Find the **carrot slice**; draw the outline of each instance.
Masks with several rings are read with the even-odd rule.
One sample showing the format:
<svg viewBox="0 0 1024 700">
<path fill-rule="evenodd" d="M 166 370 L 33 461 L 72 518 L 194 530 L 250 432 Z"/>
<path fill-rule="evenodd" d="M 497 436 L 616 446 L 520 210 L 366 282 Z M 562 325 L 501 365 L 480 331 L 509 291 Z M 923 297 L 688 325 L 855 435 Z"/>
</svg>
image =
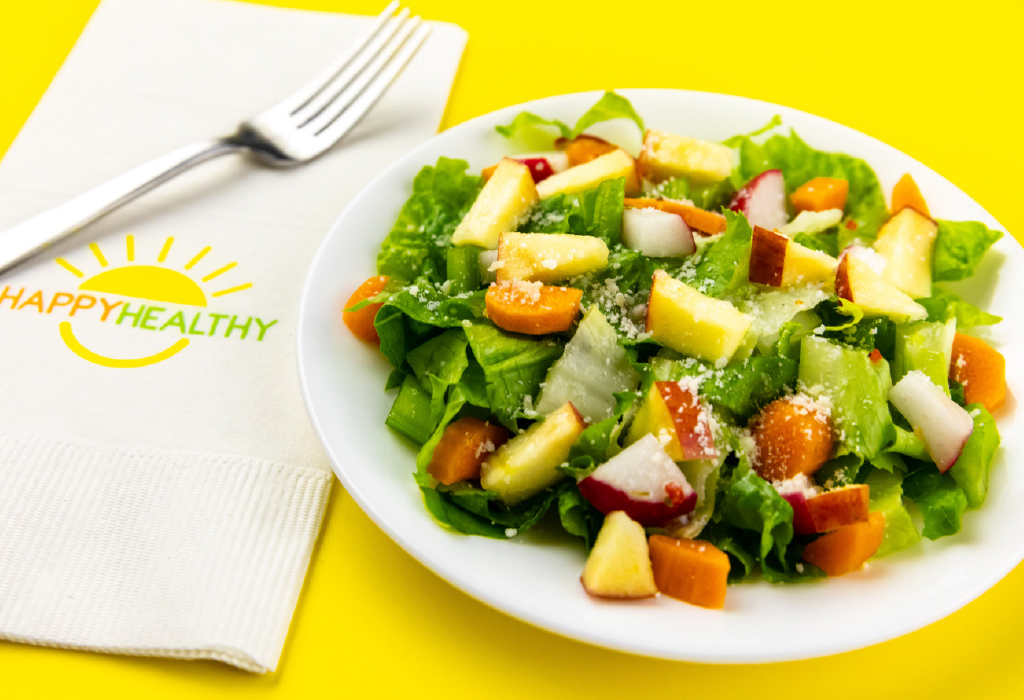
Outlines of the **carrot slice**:
<svg viewBox="0 0 1024 700">
<path fill-rule="evenodd" d="M 368 305 L 356 311 L 343 311 L 343 322 L 355 336 L 368 342 L 379 343 L 379 337 L 374 325 L 375 316 L 383 304 L 377 303 Z M 386 276 L 370 277 L 360 285 L 349 298 L 344 308 L 349 308 L 366 299 L 373 297 L 383 290 L 388 280 Z"/>
<path fill-rule="evenodd" d="M 832 209 L 844 209 L 848 194 L 849 184 L 847 180 L 824 177 L 817 177 L 807 182 L 793 192 L 790 198 L 794 208 L 798 211 L 808 210 L 813 211 L 822 211 Z"/>
<path fill-rule="evenodd" d="M 758 451 L 754 470 L 765 480 L 785 480 L 801 474 L 810 474 L 820 468 L 831 456 L 833 443 L 831 418 L 805 399 L 795 397 L 779 399 L 766 406 L 752 424 L 752 433 Z"/>
<path fill-rule="evenodd" d="M 802 555 L 804 560 L 819 567 L 829 576 L 840 576 L 860 568 L 878 549 L 883 539 L 885 530 L 885 515 L 880 512 L 872 512 L 866 521 L 848 525 L 823 536 L 812 542 L 805 547 Z"/>
<path fill-rule="evenodd" d="M 579 313 L 582 291 L 574 288 L 542 285 L 538 282 L 516 281 L 492 284 L 485 296 L 487 315 L 498 327 L 508 331 L 534 335 L 538 335 L 568 330 Z"/>
<path fill-rule="evenodd" d="M 897 213 L 905 207 L 911 207 L 919 213 L 930 218 L 930 213 L 926 202 L 911 175 L 909 173 L 902 176 L 894 187 L 892 194 L 892 210 L 893 214 Z"/>
<path fill-rule="evenodd" d="M 624 205 L 631 208 L 652 208 L 680 216 L 689 227 L 710 235 L 714 235 L 726 231 L 726 220 L 723 215 L 681 203 L 668 200 L 659 200 L 647 198 L 625 198 Z"/>
<path fill-rule="evenodd" d="M 555 146 L 567 154 L 569 167 L 571 167 L 589 162 L 601 156 L 618 150 L 617 146 L 597 137 L 586 135 L 581 135 L 573 139 L 560 138 L 555 141 Z"/>
<path fill-rule="evenodd" d="M 473 417 L 465 417 L 455 421 L 447 426 L 434 450 L 427 472 L 444 485 L 448 485 L 461 481 L 479 478 L 481 464 L 500 446 L 508 440 L 509 434 L 505 428 Z"/>
<path fill-rule="evenodd" d="M 702 540 L 678 539 L 655 534 L 649 540 L 649 548 L 656 586 L 661 593 L 692 604 L 708 608 L 724 608 L 728 573 L 730 569 L 730 563 L 727 555 L 710 543 Z"/>
<path fill-rule="evenodd" d="M 952 349 L 952 361 L 950 365 L 950 377 L 963 385 L 966 403 L 981 403 L 989 412 L 993 412 L 1004 403 L 1006 394 L 1005 367 L 1005 359 L 1003 355 L 979 338 L 956 332 Z"/>
</svg>

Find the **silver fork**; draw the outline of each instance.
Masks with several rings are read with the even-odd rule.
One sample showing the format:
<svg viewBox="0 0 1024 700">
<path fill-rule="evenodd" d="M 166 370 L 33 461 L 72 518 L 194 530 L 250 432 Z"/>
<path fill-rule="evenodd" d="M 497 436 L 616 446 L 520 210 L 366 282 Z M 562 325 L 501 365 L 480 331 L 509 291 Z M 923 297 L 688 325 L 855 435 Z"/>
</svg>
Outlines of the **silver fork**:
<svg viewBox="0 0 1024 700">
<path fill-rule="evenodd" d="M 399 10 L 399 0 L 393 0 L 374 21 L 370 29 L 344 56 L 290 96 L 253 118 L 242 123 L 234 134 L 185 146 L 137 167 L 68 201 L 0 233 L 0 273 L 198 164 L 229 153 L 246 151 L 263 164 L 275 167 L 289 167 L 307 163 L 325 152 L 353 128 L 387 90 L 426 39 L 431 28 L 406 8 Z"/>
</svg>

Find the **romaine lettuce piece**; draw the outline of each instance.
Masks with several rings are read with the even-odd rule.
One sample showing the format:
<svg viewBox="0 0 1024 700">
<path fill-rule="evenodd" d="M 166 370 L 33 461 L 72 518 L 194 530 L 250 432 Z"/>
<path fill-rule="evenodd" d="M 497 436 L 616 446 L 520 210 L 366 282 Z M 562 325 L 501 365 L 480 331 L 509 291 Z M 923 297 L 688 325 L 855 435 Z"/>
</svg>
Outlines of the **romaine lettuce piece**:
<svg viewBox="0 0 1024 700">
<path fill-rule="evenodd" d="M 816 336 L 805 336 L 801 342 L 801 353 L 799 369 L 799 384 L 809 394 L 828 397 L 832 405 L 832 421 L 845 450 L 869 460 L 895 439 L 891 415 L 888 408 L 887 397 L 891 384 L 888 364 L 883 358 L 874 363 L 864 351 L 838 345 Z"/>
<path fill-rule="evenodd" d="M 982 505 L 987 495 L 989 476 L 994 455 L 1000 444 L 1000 438 L 995 421 L 991 415 L 981 404 L 975 403 L 966 407 L 974 422 L 973 432 L 964 447 L 960 457 L 950 470 L 949 473 L 963 491 L 970 507 L 976 508 Z"/>
<path fill-rule="evenodd" d="M 625 179 L 618 178 L 601 182 L 597 187 L 575 194 L 559 194 L 540 201 L 527 220 L 519 228 L 522 232 L 539 233 L 569 233 L 596 236 L 611 246 L 619 242 L 625 194 Z"/>
<path fill-rule="evenodd" d="M 563 138 L 574 138 L 596 123 L 622 118 L 632 120 L 637 126 L 642 134 L 645 130 L 643 120 L 626 98 L 611 91 L 607 91 L 576 123 L 573 128 L 558 120 L 549 120 L 528 112 L 520 112 L 510 124 L 496 126 L 495 131 L 508 138 L 512 137 L 522 130 L 539 127 L 555 127 Z"/>
<path fill-rule="evenodd" d="M 735 527 L 761 534 L 759 556 L 763 566 L 770 555 L 775 555 L 781 564 L 786 561 L 786 549 L 793 537 L 793 510 L 789 503 L 766 481 L 757 475 L 745 462 L 741 462 L 733 471 L 725 491 L 721 511 L 723 521 Z"/>
<path fill-rule="evenodd" d="M 431 394 L 423 388 L 419 381 L 413 375 L 407 375 L 404 379 L 398 394 L 386 419 L 385 424 L 420 445 L 424 444 L 431 436 L 438 422 L 432 415 Z"/>
<path fill-rule="evenodd" d="M 688 283 L 702 293 L 712 297 L 717 297 L 745 282 L 750 252 L 752 229 L 745 216 L 728 210 L 724 212 L 727 222 L 726 230 L 703 254 L 696 268 L 696 276 Z"/>
<path fill-rule="evenodd" d="M 616 404 L 615 393 L 636 389 L 640 382 L 640 375 L 633 369 L 626 352 L 618 343 L 618 335 L 595 304 L 587 311 L 561 356 L 549 370 L 535 408 L 538 413 L 545 415 L 570 401 L 589 423 L 597 423 L 613 416 Z"/>
<path fill-rule="evenodd" d="M 449 248 L 447 252 L 447 263 L 446 274 L 449 294 L 455 295 L 479 290 L 481 285 L 479 258 L 482 249 L 469 245 Z"/>
<path fill-rule="evenodd" d="M 444 280 L 446 265 L 446 248 L 452 234 L 473 203 L 482 186 L 481 178 L 467 173 L 468 162 L 440 157 L 435 166 L 424 166 L 413 180 L 413 193 L 403 207 L 395 224 L 383 242 L 377 261 L 378 274 L 407 282 L 425 275 L 438 282 Z"/>
<path fill-rule="evenodd" d="M 651 358 L 649 362 L 654 381 L 677 381 L 685 377 L 699 377 L 699 394 L 717 407 L 726 409 L 739 419 L 745 419 L 781 395 L 787 388 L 794 389 L 797 379 L 797 364 L 794 360 L 780 356 L 765 356 L 758 355 L 749 358 L 741 363 L 718 369 L 709 364 L 692 359 L 674 360 L 663 356 Z"/>
<path fill-rule="evenodd" d="M 1004 234 L 988 229 L 984 224 L 977 222 L 962 222 L 938 221 L 938 236 L 936 240 L 933 255 L 933 281 L 956 281 L 972 276 L 985 253 Z"/>
<path fill-rule="evenodd" d="M 431 416 L 438 422 L 444 413 L 446 395 L 448 388 L 458 382 L 469 365 L 466 351 L 468 343 L 462 329 L 451 329 L 439 336 L 432 338 L 408 353 L 406 359 L 420 383 L 431 395 Z"/>
<path fill-rule="evenodd" d="M 562 355 L 563 347 L 553 340 L 533 340 L 511 335 L 491 326 L 474 324 L 463 327 L 473 354 L 483 370 L 487 382 L 486 389 L 488 399 L 494 414 L 505 425 L 513 431 L 517 429 L 516 418 L 524 415 L 525 401 L 531 401 L 551 365 Z"/>
<path fill-rule="evenodd" d="M 963 329 L 999 323 L 1003 318 L 984 311 L 960 298 L 957 294 L 933 284 L 931 297 L 915 300 L 920 304 L 925 307 L 929 314 L 927 321 L 943 323 L 955 319 L 958 328 Z"/>
<path fill-rule="evenodd" d="M 963 513 L 967 506 L 967 498 L 952 476 L 940 473 L 933 465 L 927 465 L 907 475 L 902 483 L 904 495 L 916 505 L 922 514 L 924 525 L 923 536 L 933 540 L 960 532 Z"/>
<path fill-rule="evenodd" d="M 902 476 L 894 474 L 878 469 L 872 469 L 865 482 L 869 487 L 869 511 L 874 512 L 882 512 L 886 518 L 885 534 L 882 543 L 873 558 L 880 558 L 909 547 L 920 540 L 921 536 L 902 501 Z"/>
<path fill-rule="evenodd" d="M 944 323 L 920 322 L 904 324 L 898 324 L 896 330 L 895 357 L 891 367 L 893 384 L 897 382 L 910 372 L 918 370 L 924 373 L 930 380 L 949 394 L 948 376 L 952 353 L 953 339 L 956 333 L 956 319 Z"/>
</svg>

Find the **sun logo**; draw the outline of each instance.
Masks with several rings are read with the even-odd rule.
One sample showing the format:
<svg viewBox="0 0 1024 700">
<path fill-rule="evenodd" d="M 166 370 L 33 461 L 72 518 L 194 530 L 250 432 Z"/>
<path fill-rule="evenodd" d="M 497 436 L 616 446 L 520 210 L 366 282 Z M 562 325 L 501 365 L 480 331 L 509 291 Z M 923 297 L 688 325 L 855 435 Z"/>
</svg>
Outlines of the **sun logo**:
<svg viewBox="0 0 1024 700">
<path fill-rule="evenodd" d="M 246 290 L 253 286 L 248 282 L 207 292 L 201 285 L 207 285 L 235 268 L 238 262 L 230 262 L 204 275 L 197 281 L 187 274 L 164 265 L 174 242 L 174 237 L 167 237 L 156 261 L 160 265 L 135 262 L 134 236 L 128 234 L 125 240 L 127 265 L 112 267 L 97 243 L 90 244 L 89 248 L 102 269 L 90 277 L 63 258 L 55 259 L 59 265 L 79 279 L 84 279 L 79 286 L 81 290 L 196 307 L 207 307 L 207 295 L 216 298 Z M 161 352 L 142 358 L 119 359 L 103 356 L 84 347 L 73 334 L 70 322 L 65 321 L 60 324 L 61 337 L 70 349 L 84 359 L 104 366 L 121 368 L 142 367 L 167 359 L 186 347 L 189 343 L 188 338 L 182 338 Z M 186 273 L 191 271 L 213 250 L 206 245 L 183 266 Z"/>
</svg>

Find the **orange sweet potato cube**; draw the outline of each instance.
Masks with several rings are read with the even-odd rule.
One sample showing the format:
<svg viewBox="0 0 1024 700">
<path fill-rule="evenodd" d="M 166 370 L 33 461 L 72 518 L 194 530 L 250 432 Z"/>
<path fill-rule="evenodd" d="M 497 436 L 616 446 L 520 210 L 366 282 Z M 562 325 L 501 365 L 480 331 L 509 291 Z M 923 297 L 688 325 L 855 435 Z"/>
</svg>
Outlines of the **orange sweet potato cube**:
<svg viewBox="0 0 1024 700">
<path fill-rule="evenodd" d="M 486 314 L 495 325 L 507 331 L 535 335 L 566 331 L 571 327 L 580 310 L 582 291 L 575 288 L 543 285 L 538 282 L 513 281 L 492 284 L 485 296 Z"/>
<path fill-rule="evenodd" d="M 794 208 L 798 211 L 823 211 L 831 209 L 844 209 L 847 199 L 849 184 L 847 180 L 824 177 L 817 177 L 807 182 L 793 192 L 790 198 Z"/>
<path fill-rule="evenodd" d="M 803 551 L 803 559 L 820 568 L 829 576 L 840 576 L 860 568 L 878 549 L 884 536 L 885 526 L 885 515 L 879 512 L 869 514 L 867 521 L 848 525 L 825 535 L 807 545 Z"/>
<path fill-rule="evenodd" d="M 1005 361 L 1003 355 L 979 338 L 956 332 L 953 344 L 952 359 L 950 366 L 950 377 L 962 384 L 967 403 L 980 403 L 991 413 L 1003 405 L 1006 396 Z"/>
<path fill-rule="evenodd" d="M 457 420 L 447 426 L 434 450 L 427 472 L 444 485 L 448 485 L 461 481 L 479 478 L 481 464 L 500 446 L 508 440 L 509 434 L 506 428 L 472 417 L 465 417 Z"/>
<path fill-rule="evenodd" d="M 692 604 L 708 608 L 723 608 L 725 600 L 727 581 L 730 565 L 728 556 L 709 542 L 700 540 L 678 539 L 655 534 L 649 540 L 649 548 L 656 586 L 661 593 Z"/>
</svg>

